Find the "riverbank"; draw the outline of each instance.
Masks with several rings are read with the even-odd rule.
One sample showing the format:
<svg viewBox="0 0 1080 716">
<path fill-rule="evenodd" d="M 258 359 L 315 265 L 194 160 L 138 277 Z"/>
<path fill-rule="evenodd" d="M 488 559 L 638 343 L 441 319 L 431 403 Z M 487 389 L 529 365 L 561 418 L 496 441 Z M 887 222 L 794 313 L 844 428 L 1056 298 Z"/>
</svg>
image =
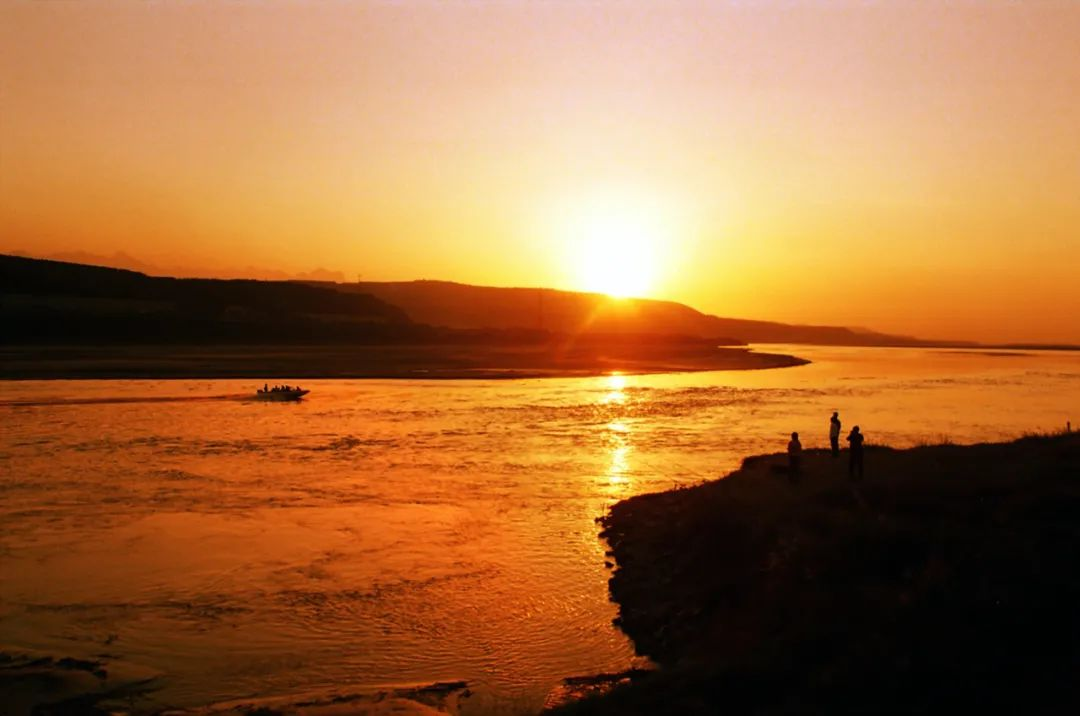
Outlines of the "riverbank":
<svg viewBox="0 0 1080 716">
<path fill-rule="evenodd" d="M 865 482 L 848 483 L 845 456 L 835 460 L 825 451 L 808 451 L 799 480 L 790 480 L 784 454 L 753 457 L 725 479 L 686 489 L 631 498 L 616 505 L 602 523 L 616 568 L 610 582 L 611 597 L 620 607 L 619 625 L 660 668 L 610 692 L 555 710 L 570 714 L 737 713 L 865 713 L 1070 712 L 1080 704 L 1075 678 L 1080 666 L 1080 578 L 1075 569 L 1080 547 L 1080 434 L 1072 433 L 1000 444 L 927 446 L 904 450 L 868 447 Z"/>
<path fill-rule="evenodd" d="M 288 346 L 8 346 L 0 349 L 0 379 L 252 378 L 263 381 L 327 378 L 436 379 L 510 379 L 552 377 L 585 377 L 612 373 L 649 373 L 761 369 L 805 365 L 808 361 L 791 355 L 763 353 L 740 347 L 719 347 L 700 341 L 683 342 L 513 346 L 439 345 L 395 345 L 359 346 L 326 345 Z"/>
</svg>

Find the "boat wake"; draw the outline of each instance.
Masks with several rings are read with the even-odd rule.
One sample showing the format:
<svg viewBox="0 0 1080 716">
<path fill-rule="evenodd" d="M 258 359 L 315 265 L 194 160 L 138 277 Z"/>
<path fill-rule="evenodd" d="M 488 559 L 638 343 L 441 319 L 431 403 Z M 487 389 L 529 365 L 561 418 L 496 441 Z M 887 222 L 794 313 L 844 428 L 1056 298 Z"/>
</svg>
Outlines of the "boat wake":
<svg viewBox="0 0 1080 716">
<path fill-rule="evenodd" d="M 122 404 L 202 402 L 230 400 L 255 400 L 250 394 L 238 394 L 211 395 L 197 396 L 157 396 L 135 397 L 103 397 L 81 398 L 48 398 L 28 400 L 0 400 L 0 407 L 26 407 L 49 406 Z"/>
</svg>

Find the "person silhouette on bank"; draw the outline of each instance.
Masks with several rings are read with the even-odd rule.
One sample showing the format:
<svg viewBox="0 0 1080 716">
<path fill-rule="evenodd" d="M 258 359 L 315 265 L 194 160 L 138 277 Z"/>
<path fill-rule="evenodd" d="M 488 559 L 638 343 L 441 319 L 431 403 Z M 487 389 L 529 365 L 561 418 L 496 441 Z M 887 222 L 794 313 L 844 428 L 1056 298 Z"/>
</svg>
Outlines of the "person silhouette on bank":
<svg viewBox="0 0 1080 716">
<path fill-rule="evenodd" d="M 830 420 L 830 426 L 829 435 L 832 458 L 838 457 L 840 452 L 839 441 L 841 430 L 841 422 L 838 417 L 838 412 L 834 412 Z"/>
<path fill-rule="evenodd" d="M 801 468 L 801 464 L 802 446 L 797 432 L 793 432 L 787 447 L 789 462 L 789 475 L 794 478 L 800 474 Z"/>
<path fill-rule="evenodd" d="M 857 471 L 857 479 L 862 480 L 864 470 L 863 463 L 863 448 L 864 436 L 860 431 L 859 426 L 854 426 L 847 438 L 849 445 L 849 478 L 854 478 Z"/>
</svg>

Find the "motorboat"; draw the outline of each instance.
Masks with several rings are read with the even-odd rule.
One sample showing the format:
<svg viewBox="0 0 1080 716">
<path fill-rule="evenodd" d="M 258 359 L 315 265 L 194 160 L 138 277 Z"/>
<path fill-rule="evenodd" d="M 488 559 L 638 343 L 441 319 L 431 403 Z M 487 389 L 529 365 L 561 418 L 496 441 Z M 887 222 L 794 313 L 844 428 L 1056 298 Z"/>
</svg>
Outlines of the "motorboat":
<svg viewBox="0 0 1080 716">
<path fill-rule="evenodd" d="M 288 388 L 281 388 L 259 389 L 255 396 L 256 400 L 279 402 L 298 401 L 311 391 L 292 387 Z"/>
</svg>

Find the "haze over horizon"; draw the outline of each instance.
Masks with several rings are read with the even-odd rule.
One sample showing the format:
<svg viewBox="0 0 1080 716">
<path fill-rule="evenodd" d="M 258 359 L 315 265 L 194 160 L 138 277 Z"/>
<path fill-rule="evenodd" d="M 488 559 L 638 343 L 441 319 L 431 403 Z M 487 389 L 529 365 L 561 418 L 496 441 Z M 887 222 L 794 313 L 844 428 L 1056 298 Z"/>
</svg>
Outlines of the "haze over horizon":
<svg viewBox="0 0 1080 716">
<path fill-rule="evenodd" d="M 295 275 L 321 268 L 355 281 L 436 279 L 483 285 L 595 290 L 677 301 L 715 315 L 802 323 L 858 326 L 897 334 L 993 342 L 1080 342 L 1080 53 L 1080 5 L 1066 2 L 931 3 L 918 3 L 516 3 L 484 4 L 208 3 L 165 4 L 8 2 L 0 7 L 0 252 L 126 254 L 150 265 L 217 272 L 243 266 Z"/>
</svg>

